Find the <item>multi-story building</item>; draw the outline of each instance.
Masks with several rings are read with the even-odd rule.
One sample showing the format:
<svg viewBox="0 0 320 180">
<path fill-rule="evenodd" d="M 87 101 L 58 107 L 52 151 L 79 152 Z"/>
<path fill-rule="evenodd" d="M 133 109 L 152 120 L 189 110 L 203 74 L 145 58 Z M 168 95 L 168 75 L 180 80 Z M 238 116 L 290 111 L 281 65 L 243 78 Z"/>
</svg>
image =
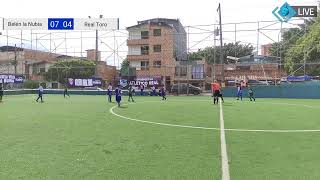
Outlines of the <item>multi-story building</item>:
<svg viewBox="0 0 320 180">
<path fill-rule="evenodd" d="M 181 23 L 178 19 L 169 19 L 158 18 L 141 21 L 138 21 L 138 24 L 127 28 L 127 30 L 129 33 L 129 38 L 127 41 L 128 49 L 128 53 L 127 58 L 130 62 L 130 66 L 136 68 L 136 74 L 138 77 L 155 76 L 162 76 L 164 81 L 168 84 L 172 84 L 174 80 L 175 72 L 175 67 L 176 61 L 182 61 L 187 59 L 187 38 L 185 30 Z"/>
</svg>

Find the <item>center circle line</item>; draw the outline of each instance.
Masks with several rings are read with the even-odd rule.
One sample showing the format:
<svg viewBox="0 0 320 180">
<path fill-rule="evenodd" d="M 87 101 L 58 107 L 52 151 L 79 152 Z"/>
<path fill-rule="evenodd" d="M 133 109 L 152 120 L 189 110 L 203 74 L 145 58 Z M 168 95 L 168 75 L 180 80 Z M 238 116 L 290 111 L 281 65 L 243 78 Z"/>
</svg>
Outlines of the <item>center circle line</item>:
<svg viewBox="0 0 320 180">
<path fill-rule="evenodd" d="M 196 126 L 184 125 L 165 123 L 148 121 L 132 118 L 115 113 L 114 110 L 117 106 L 117 104 L 109 109 L 109 112 L 115 116 L 132 121 L 143 123 L 150 124 L 165 126 L 182 128 L 197 129 L 209 130 L 213 130 L 220 131 L 220 128 L 208 127 Z M 293 133 L 312 132 L 320 132 L 320 129 L 298 129 L 294 130 L 278 129 L 275 130 L 271 129 L 242 129 L 228 128 L 223 129 L 226 131 L 243 132 L 257 132 L 276 133 Z M 271 104 L 299 106 L 310 108 L 315 108 L 317 107 L 306 105 L 300 104 L 280 103 L 269 103 L 263 102 L 261 103 L 267 104 Z M 156 102 L 160 102 L 158 101 L 144 101 L 141 103 Z M 125 105 L 130 105 L 128 104 L 122 104 Z M 179 101 L 183 101 L 181 100 L 176 100 Z M 190 100 L 193 101 L 195 100 Z M 205 100 L 200 100 L 203 101 Z M 186 101 L 189 102 L 191 101 Z"/>
</svg>

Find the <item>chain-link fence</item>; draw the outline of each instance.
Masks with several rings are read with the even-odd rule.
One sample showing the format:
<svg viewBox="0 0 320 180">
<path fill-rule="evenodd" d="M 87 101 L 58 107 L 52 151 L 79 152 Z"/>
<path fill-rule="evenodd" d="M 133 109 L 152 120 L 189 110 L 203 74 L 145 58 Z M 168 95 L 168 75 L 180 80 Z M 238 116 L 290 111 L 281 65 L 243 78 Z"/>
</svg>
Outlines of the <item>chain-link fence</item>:
<svg viewBox="0 0 320 180">
<path fill-rule="evenodd" d="M 100 31 L 97 37 L 93 31 L 57 31 L 53 32 L 47 31 L 4 31 L 0 37 L 0 75 L 22 75 L 27 80 L 37 82 L 46 82 L 47 88 L 59 88 L 68 83 L 69 79 L 82 79 L 82 87 L 94 85 L 90 82 L 100 78 L 102 82 L 99 86 L 103 88 L 110 83 L 115 86 L 127 80 L 127 85 L 132 84 L 139 90 L 139 85 L 149 83 L 143 88 L 151 90 L 154 85 L 156 89 L 162 86 L 174 94 L 196 94 L 210 90 L 210 84 L 215 80 L 224 81 L 226 86 L 234 86 L 244 80 L 253 86 L 278 85 L 289 80 L 284 78 L 290 75 L 296 76 L 305 75 L 311 75 L 313 79 L 317 79 L 319 64 L 317 60 L 310 59 L 307 53 L 301 56 L 300 60 L 286 61 L 286 55 L 283 51 L 290 47 L 289 42 L 285 41 L 284 36 L 291 28 L 299 29 L 291 37 L 300 37 L 301 32 L 307 32 L 307 28 L 300 28 L 305 20 L 295 19 L 287 23 L 282 23 L 275 21 L 227 23 L 223 24 L 222 40 L 220 38 L 217 24 L 197 25 L 184 26 L 184 31 L 159 31 L 160 24 L 142 29 L 136 28 L 132 35 L 128 29 L 109 31 Z M 96 38 L 99 43 L 99 59 L 104 65 L 92 67 L 71 66 L 65 67 L 54 67 L 57 62 L 77 60 L 95 61 L 96 54 L 94 48 Z M 27 86 L 12 83 L 7 83 L 6 88 L 22 88 Z M 125 67 L 121 67 L 121 63 L 126 59 L 130 63 Z M 171 40 L 178 37 L 186 39 L 182 41 Z M 220 41 L 223 41 L 222 51 L 219 46 Z M 115 66 L 113 70 L 109 70 L 111 66 Z M 98 78 L 97 71 L 101 72 Z M 78 73 L 83 71 L 87 73 Z"/>
</svg>

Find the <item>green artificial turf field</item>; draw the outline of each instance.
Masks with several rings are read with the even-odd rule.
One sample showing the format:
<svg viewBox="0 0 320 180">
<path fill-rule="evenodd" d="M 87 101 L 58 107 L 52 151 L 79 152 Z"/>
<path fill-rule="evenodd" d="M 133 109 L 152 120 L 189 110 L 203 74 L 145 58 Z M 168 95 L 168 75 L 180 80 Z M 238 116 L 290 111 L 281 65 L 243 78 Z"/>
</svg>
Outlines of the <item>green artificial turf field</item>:
<svg viewBox="0 0 320 180">
<path fill-rule="evenodd" d="M 178 97 L 168 97 L 168 101 L 161 101 L 159 97 L 135 97 L 137 103 L 130 103 L 126 102 L 127 97 L 123 97 L 123 107 L 117 108 L 115 103 L 107 103 L 106 96 L 73 96 L 69 99 L 65 99 L 60 95 L 44 95 L 45 103 L 35 103 L 35 95 L 21 95 L 17 96 L 5 96 L 4 101 L 0 106 L 0 179 L 50 179 L 54 180 L 71 179 L 88 179 L 143 180 L 155 179 L 164 180 L 168 179 L 197 180 L 220 180 L 222 175 L 221 167 L 220 130 L 219 106 L 212 103 L 209 97 L 202 96 Z M 230 173 L 230 180 L 296 180 L 315 180 L 320 179 L 319 163 L 320 132 L 300 131 L 301 130 L 320 130 L 320 119 L 319 121 L 320 100 L 264 99 L 257 99 L 257 102 L 249 102 L 246 98 L 243 102 L 228 98 L 223 105 L 224 121 Z"/>
</svg>

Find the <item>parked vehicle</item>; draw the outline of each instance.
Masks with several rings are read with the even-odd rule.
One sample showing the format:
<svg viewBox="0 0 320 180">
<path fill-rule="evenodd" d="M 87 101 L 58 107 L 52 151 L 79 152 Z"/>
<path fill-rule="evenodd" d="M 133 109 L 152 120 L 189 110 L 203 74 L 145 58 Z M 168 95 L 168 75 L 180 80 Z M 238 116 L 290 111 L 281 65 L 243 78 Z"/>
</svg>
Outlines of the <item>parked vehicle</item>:
<svg viewBox="0 0 320 180">
<path fill-rule="evenodd" d="M 202 91 L 200 87 L 193 86 L 193 85 L 185 83 L 180 83 L 182 84 L 174 84 L 171 88 L 171 93 L 174 94 L 188 94 L 188 93 L 190 94 L 199 95 Z"/>
</svg>

